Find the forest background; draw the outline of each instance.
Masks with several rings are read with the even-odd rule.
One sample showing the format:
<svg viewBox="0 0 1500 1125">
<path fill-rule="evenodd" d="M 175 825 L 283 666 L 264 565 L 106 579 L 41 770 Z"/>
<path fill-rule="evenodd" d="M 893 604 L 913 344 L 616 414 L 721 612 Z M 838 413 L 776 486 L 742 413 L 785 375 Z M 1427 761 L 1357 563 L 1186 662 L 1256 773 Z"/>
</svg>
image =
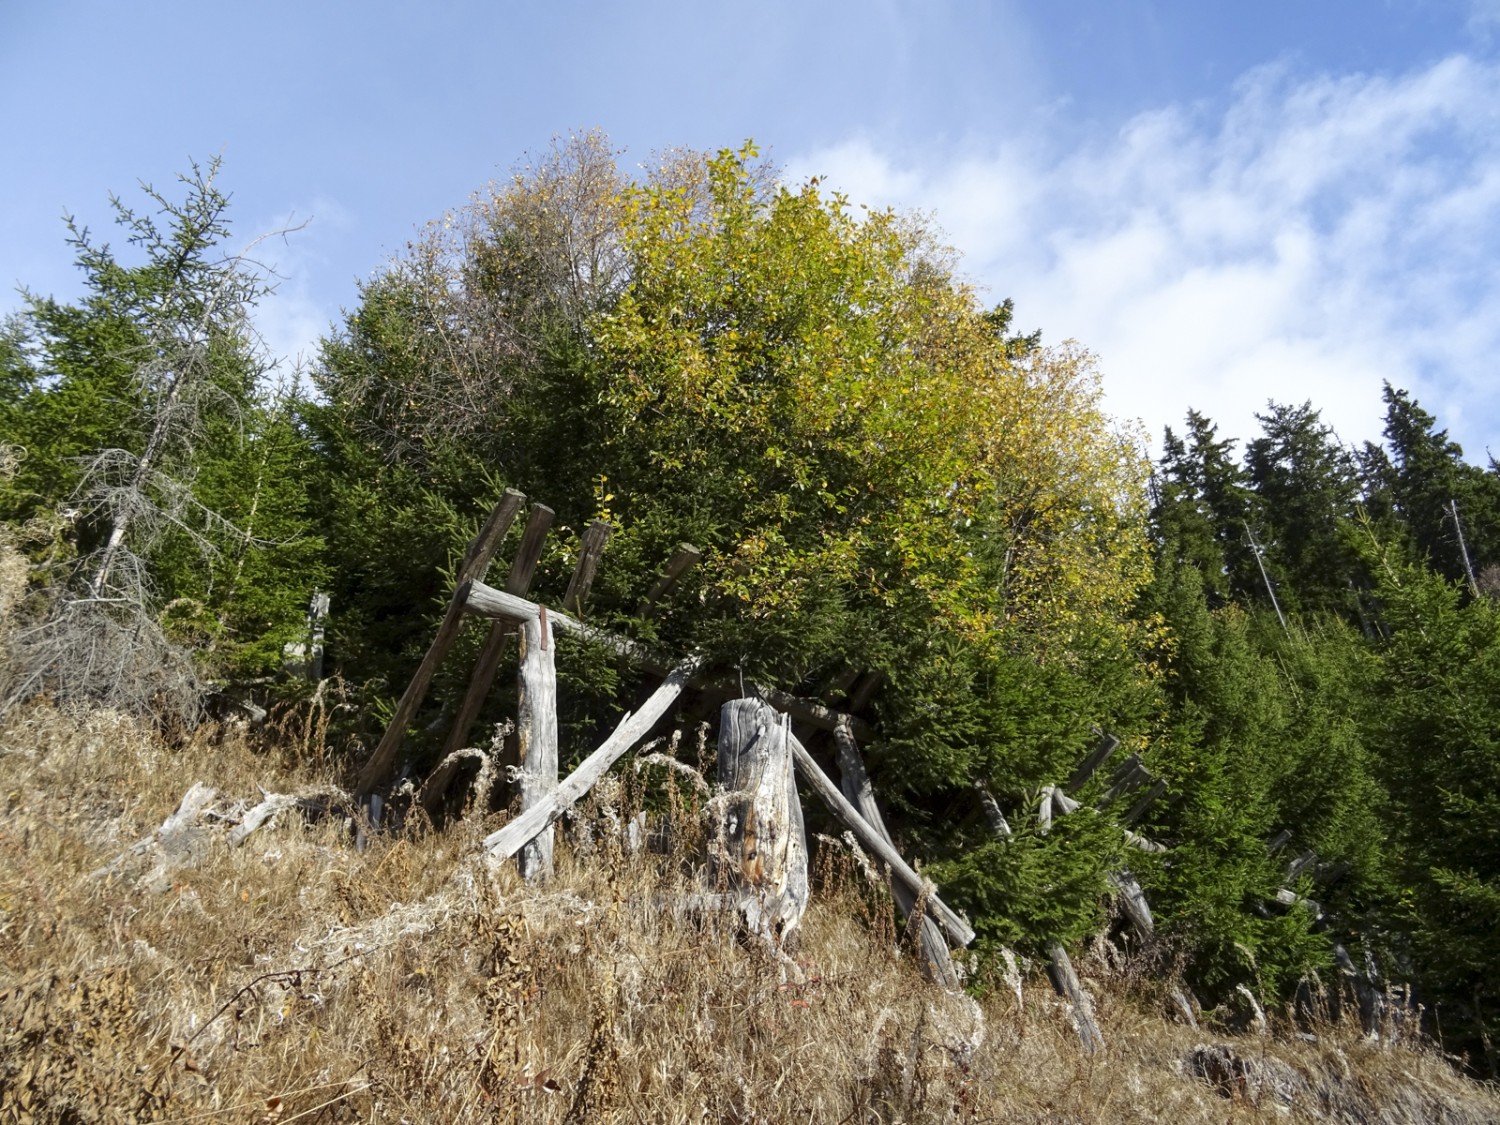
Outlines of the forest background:
<svg viewBox="0 0 1500 1125">
<path fill-rule="evenodd" d="M 1063 781 L 1100 726 L 1119 735 L 1169 790 L 1136 827 L 1168 851 L 1129 857 L 1161 920 L 1163 963 L 1212 1003 L 1245 985 L 1267 1000 L 1285 997 L 1344 948 L 1417 988 L 1449 1039 L 1493 1073 L 1500 935 L 1500 760 L 1495 702 L 1500 694 L 1500 472 L 1475 465 L 1406 391 L 1386 387 L 1385 443 L 1346 448 L 1310 404 L 1269 403 L 1245 449 L 1194 411 L 1151 463 L 1143 435 L 1104 413 L 1099 370 L 1086 350 L 1018 331 L 1011 302 L 987 308 L 959 278 L 954 255 L 919 217 L 858 210 L 813 180 L 785 185 L 753 149 L 669 153 L 632 181 L 600 134 L 573 136 L 443 218 L 371 279 L 304 378 L 269 366 L 251 318 L 269 280 L 236 245 L 215 163 L 117 210 L 122 248 L 70 229 L 87 295 L 72 304 L 34 295 L 0 338 L 0 520 L 29 577 L 5 662 L 7 703 L 45 693 L 64 706 L 125 706 L 191 726 L 214 694 L 288 702 L 309 688 L 283 670 L 285 646 L 305 642 L 309 594 L 330 593 L 329 661 L 349 699 L 336 734 L 356 771 L 431 636 L 465 545 L 504 488 L 515 486 L 558 512 L 535 596 L 557 602 L 589 521 L 615 527 L 587 616 L 669 650 L 696 649 L 753 683 L 838 702 L 854 676 L 875 677 L 869 764 L 901 842 L 977 925 L 982 955 L 1079 941 L 1102 924 L 1123 846 L 1118 807 L 1072 816 L 1043 833 L 1027 814 L 1042 788 Z M 639 687 L 629 669 L 599 655 L 564 669 L 564 753 L 583 753 Z M 686 540 L 705 558 L 649 622 L 634 613 L 666 555 Z M 1290 854 L 1318 855 L 1295 889 L 1319 905 L 1276 905 Z M 455 708 L 465 682 L 440 676 L 418 729 Z M 991 838 L 978 791 L 993 793 L 1016 829 L 1007 841 Z M 406 748 L 418 773 L 440 749 L 431 731 Z"/>
</svg>

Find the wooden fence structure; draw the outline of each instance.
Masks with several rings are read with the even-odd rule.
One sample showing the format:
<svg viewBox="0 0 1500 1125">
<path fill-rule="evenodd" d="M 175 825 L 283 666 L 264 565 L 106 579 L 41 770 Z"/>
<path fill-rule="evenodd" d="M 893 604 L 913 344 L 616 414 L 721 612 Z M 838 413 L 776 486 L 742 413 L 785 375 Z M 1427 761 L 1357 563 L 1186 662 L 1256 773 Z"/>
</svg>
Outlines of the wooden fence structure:
<svg viewBox="0 0 1500 1125">
<path fill-rule="evenodd" d="M 602 520 L 587 527 L 562 605 L 551 608 L 526 596 L 555 513 L 544 505 L 532 504 L 503 587 L 486 584 L 488 568 L 527 500 L 521 492 L 506 490 L 460 562 L 446 615 L 355 786 L 369 825 L 379 828 L 381 788 L 390 781 L 403 739 L 467 617 L 487 619 L 491 625 L 446 740 L 446 754 L 417 794 L 429 813 L 439 808 L 465 754 L 466 743 L 513 635 L 519 647 L 517 721 L 519 814 L 483 841 L 484 850 L 498 858 L 514 857 L 527 880 L 545 880 L 553 871 L 553 825 L 656 726 L 688 687 L 725 698 L 719 717 L 717 776 L 725 796 L 713 858 L 718 878 L 731 889 L 725 904 L 738 909 L 749 929 L 778 945 L 795 931 L 809 898 L 807 845 L 795 779 L 798 775 L 867 850 L 889 869 L 894 901 L 914 934 L 920 963 L 928 978 L 951 990 L 962 985 L 950 951 L 972 943 L 975 931 L 897 851 L 882 818 L 858 743 L 874 732 L 856 713 L 878 688 L 878 678 L 851 672 L 839 686 L 848 710 L 764 688 L 746 698 L 742 684 L 711 675 L 697 655 L 670 659 L 634 640 L 587 624 L 582 615 L 611 530 Z M 556 662 L 559 636 L 598 644 L 662 678 L 660 685 L 565 778 L 559 777 Z M 1097 809 L 1132 801 L 1120 820 L 1128 845 L 1150 853 L 1166 849 L 1131 830 L 1168 787 L 1132 754 L 1110 773 Z M 1113 758 L 1120 740 L 1097 730 L 1098 740 L 1064 784 L 1045 787 L 1038 796 L 1036 818 L 1041 832 L 1081 807 L 1075 795 Z M 1051 944 L 1049 973 L 1059 994 L 1066 998 L 1085 1052 L 1104 1046 L 1091 1001 L 1061 944 Z M 1127 867 L 1110 874 L 1122 916 L 1142 943 L 1151 940 L 1156 926 L 1144 892 Z M 701 557 L 696 547 L 681 543 L 639 606 L 637 616 L 648 617 Z M 835 785 L 793 731 L 793 723 L 830 735 L 841 779 Z M 993 795 L 978 786 L 979 804 L 994 835 L 1010 836 L 1010 826 Z M 1279 901 L 1286 907 L 1305 901 L 1288 888 L 1312 861 L 1304 856 L 1292 864 Z M 1172 1000 L 1186 1021 L 1194 1020 L 1194 1003 L 1179 989 Z"/>
</svg>

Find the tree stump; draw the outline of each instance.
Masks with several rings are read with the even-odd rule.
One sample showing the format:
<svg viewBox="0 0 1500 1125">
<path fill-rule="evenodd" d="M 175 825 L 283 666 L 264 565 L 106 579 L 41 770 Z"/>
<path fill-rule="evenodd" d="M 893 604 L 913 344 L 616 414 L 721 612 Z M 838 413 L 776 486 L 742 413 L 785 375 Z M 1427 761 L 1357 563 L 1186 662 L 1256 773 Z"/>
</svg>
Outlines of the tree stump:
<svg viewBox="0 0 1500 1125">
<path fill-rule="evenodd" d="M 776 943 L 783 943 L 797 928 L 808 901 L 808 856 L 800 804 L 794 781 L 792 754 L 786 724 L 770 705 L 759 699 L 739 699 L 723 704 L 718 745 L 718 779 L 728 794 L 720 830 L 722 874 L 736 895 L 749 929 Z"/>
</svg>

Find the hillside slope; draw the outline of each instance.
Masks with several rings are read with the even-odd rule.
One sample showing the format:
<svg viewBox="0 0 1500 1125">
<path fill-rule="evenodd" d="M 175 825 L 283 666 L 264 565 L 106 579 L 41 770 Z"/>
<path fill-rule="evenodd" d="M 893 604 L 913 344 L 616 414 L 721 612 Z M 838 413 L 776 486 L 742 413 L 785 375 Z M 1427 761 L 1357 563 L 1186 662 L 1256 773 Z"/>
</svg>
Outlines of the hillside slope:
<svg viewBox="0 0 1500 1125">
<path fill-rule="evenodd" d="M 1433 1048 L 1405 1042 L 1381 1048 L 1340 1027 L 1258 1037 L 1168 1023 L 1151 982 L 1094 961 L 1080 966 L 1097 996 L 1107 1050 L 1087 1059 L 1043 977 L 985 981 L 980 1002 L 936 991 L 901 954 L 887 899 L 838 841 L 817 840 L 815 900 L 794 958 L 780 961 L 717 914 L 692 914 L 697 797 L 668 788 L 677 837 L 665 852 L 622 848 L 619 825 L 644 797 L 635 771 L 573 818 L 556 882 L 539 890 L 477 860 L 479 838 L 506 814 L 468 817 L 444 833 L 413 831 L 357 852 L 321 761 L 317 711 L 290 719 L 274 737 L 218 730 L 172 745 L 132 721 L 106 711 L 73 718 L 41 705 L 13 712 L 0 728 L 0 853 L 0 1122 L 182 1120 L 269 1121 L 860 1121 L 1283 1121 L 1480 1122 L 1500 1119 L 1500 1098 L 1459 1076 Z M 245 812 L 263 801 L 263 791 L 320 795 L 328 816 L 290 809 L 252 833 Z"/>
</svg>

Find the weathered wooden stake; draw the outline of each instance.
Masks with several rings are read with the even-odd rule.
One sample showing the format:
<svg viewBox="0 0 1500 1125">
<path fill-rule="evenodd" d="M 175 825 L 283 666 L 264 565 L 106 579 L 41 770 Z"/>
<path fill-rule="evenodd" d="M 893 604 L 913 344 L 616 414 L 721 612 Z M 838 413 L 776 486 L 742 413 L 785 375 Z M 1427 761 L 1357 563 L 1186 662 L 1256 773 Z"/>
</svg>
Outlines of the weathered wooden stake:
<svg viewBox="0 0 1500 1125">
<path fill-rule="evenodd" d="M 750 929 L 773 941 L 783 941 L 795 930 L 807 906 L 807 848 L 803 835 L 799 800 L 793 778 L 790 731 L 784 719 L 764 699 L 748 698 L 727 701 L 721 709 L 718 745 L 718 779 L 730 796 L 722 824 L 722 857 L 730 886 L 739 892 L 740 908 Z"/>
<path fill-rule="evenodd" d="M 893 843 L 874 796 L 872 786 L 849 722 L 840 722 L 834 733 L 842 793 L 871 826 L 889 843 Z M 926 977 L 944 987 L 957 990 L 961 984 L 939 924 L 924 910 L 918 930 L 919 961 Z M 892 880 L 892 893 L 903 918 L 910 921 L 920 899 L 903 883 Z"/>
<path fill-rule="evenodd" d="M 676 666 L 637 712 L 625 716 L 612 734 L 571 774 L 541 799 L 483 841 L 483 848 L 496 857 L 507 858 L 515 854 L 540 832 L 549 827 L 568 809 L 584 796 L 623 754 L 645 737 L 680 694 L 700 665 L 700 658 L 693 657 Z"/>
<path fill-rule="evenodd" d="M 637 610 L 637 616 L 645 619 L 653 613 L 657 601 L 673 588 L 684 573 L 698 563 L 702 557 L 701 551 L 693 545 L 686 543 L 680 543 L 665 569 Z"/>
<path fill-rule="evenodd" d="M 584 606 L 599 566 L 604 548 L 613 530 L 610 524 L 601 520 L 594 520 L 582 535 L 579 555 L 563 603 L 564 609 L 582 619 Z"/>
<path fill-rule="evenodd" d="M 1068 999 L 1079 1038 L 1085 1052 L 1091 1055 L 1104 1047 L 1104 1041 L 1095 1017 L 1092 1000 L 1081 984 L 1065 948 L 1059 942 L 1052 942 L 1048 948 L 1050 961 L 1049 975 L 1057 992 Z"/>
<path fill-rule="evenodd" d="M 512 628 L 509 622 L 496 621 L 491 627 L 475 667 L 466 695 L 452 724 L 444 752 L 445 758 L 464 746 L 468 740 L 469 732 L 491 689 Z M 528 590 L 548 532 L 555 516 L 554 511 L 545 505 L 535 504 L 532 508 L 506 583 L 507 592 L 522 596 Z"/>
<path fill-rule="evenodd" d="M 927 908 L 958 946 L 966 946 L 974 940 L 975 933 L 968 923 L 939 898 L 933 885 L 911 868 L 890 843 L 873 828 L 826 775 L 803 745 L 792 735 L 788 740 L 799 772 L 833 813 L 845 822 L 864 846 L 890 868 L 894 878 L 900 880 L 919 898 L 925 897 Z"/>
<path fill-rule="evenodd" d="M 537 619 L 524 623 L 520 630 L 521 655 L 517 728 L 522 812 L 546 802 L 558 785 L 558 751 L 555 644 L 551 638 L 546 612 L 544 608 Z M 549 825 L 522 848 L 519 859 L 520 872 L 531 883 L 551 878 L 553 867 L 554 834 Z"/>
<path fill-rule="evenodd" d="M 507 490 L 470 546 L 456 576 L 456 587 L 443 622 L 416 673 L 410 681 L 380 742 L 356 781 L 356 796 L 363 799 L 387 779 L 408 725 L 424 699 L 435 671 L 447 654 L 458 634 L 472 584 L 483 574 L 525 498 L 520 492 Z"/>
</svg>

